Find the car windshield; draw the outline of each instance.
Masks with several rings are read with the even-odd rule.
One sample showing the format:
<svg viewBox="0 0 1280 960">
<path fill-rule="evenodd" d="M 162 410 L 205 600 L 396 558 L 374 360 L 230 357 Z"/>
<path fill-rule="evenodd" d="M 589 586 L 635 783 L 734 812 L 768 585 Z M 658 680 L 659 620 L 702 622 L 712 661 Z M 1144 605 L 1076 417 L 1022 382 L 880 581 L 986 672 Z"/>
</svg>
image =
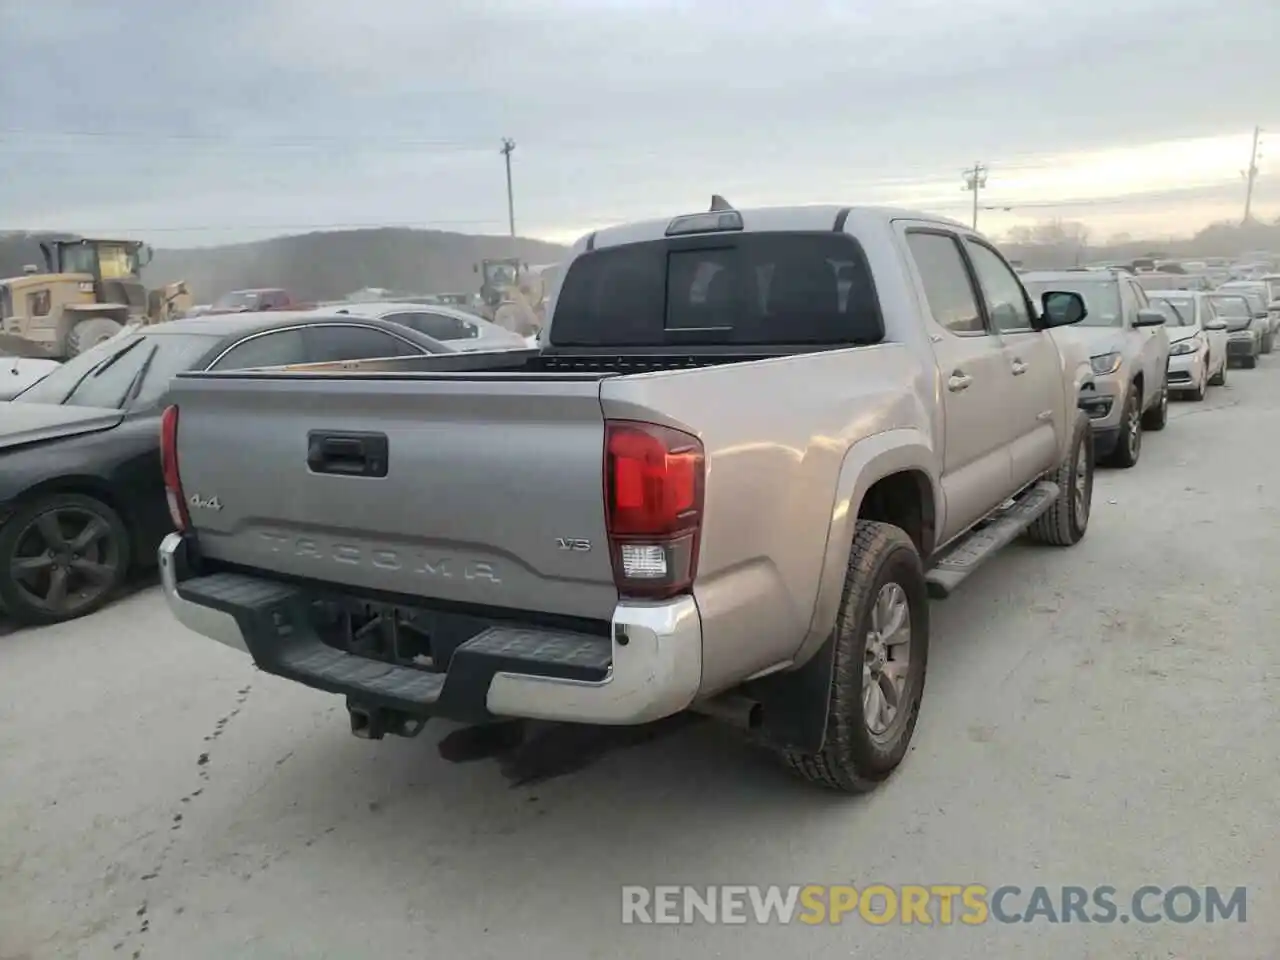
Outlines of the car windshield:
<svg viewBox="0 0 1280 960">
<path fill-rule="evenodd" d="M 1172 308 L 1172 312 L 1176 318 L 1173 322 L 1166 322 L 1170 326 L 1195 326 L 1195 302 L 1193 298 L 1187 297 L 1178 298 L 1170 297 L 1154 297 L 1153 300 L 1161 302 Z"/>
<path fill-rule="evenodd" d="M 1079 322 L 1079 326 L 1094 327 L 1118 327 L 1122 325 L 1122 314 L 1118 284 L 1112 280 L 1104 281 L 1072 278 L 1068 280 L 1024 280 L 1025 285 L 1033 300 L 1039 300 L 1044 293 L 1051 291 L 1075 292 L 1085 300 L 1086 316 Z"/>
<path fill-rule="evenodd" d="M 1230 318 L 1249 319 L 1250 315 L 1248 302 L 1240 296 L 1222 296 L 1212 298 L 1215 311 L 1225 319 Z"/>
<path fill-rule="evenodd" d="M 31 387 L 14 398 L 14 402 L 119 408 L 124 405 L 127 395 L 132 394 L 136 403 L 144 403 L 159 396 L 176 373 L 188 370 L 210 351 L 218 338 L 205 334 L 153 334 L 133 332 L 137 328 L 127 328 L 124 332 L 67 361 Z"/>
</svg>

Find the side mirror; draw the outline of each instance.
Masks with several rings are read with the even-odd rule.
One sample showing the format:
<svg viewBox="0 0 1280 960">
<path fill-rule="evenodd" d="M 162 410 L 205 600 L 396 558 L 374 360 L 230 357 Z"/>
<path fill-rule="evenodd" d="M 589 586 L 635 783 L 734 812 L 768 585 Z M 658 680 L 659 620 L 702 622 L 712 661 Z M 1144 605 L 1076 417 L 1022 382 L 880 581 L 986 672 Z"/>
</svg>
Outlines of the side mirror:
<svg viewBox="0 0 1280 960">
<path fill-rule="evenodd" d="M 139 265 L 144 267 L 151 263 L 154 258 L 154 249 L 148 244 L 144 244 L 139 251 Z"/>
<path fill-rule="evenodd" d="M 1083 299 L 1078 293 L 1065 291 L 1050 291 L 1044 293 L 1041 298 L 1043 310 L 1042 327 L 1046 329 L 1074 324 L 1084 319 L 1087 315 L 1087 310 Z"/>
<path fill-rule="evenodd" d="M 1223 331 L 1228 329 L 1228 325 L 1224 320 L 1216 319 L 1203 324 L 1206 331 Z"/>
<path fill-rule="evenodd" d="M 1147 309 L 1140 309 L 1133 323 L 1133 327 L 1140 328 L 1162 326 L 1167 322 L 1164 314 L 1157 310 Z"/>
</svg>

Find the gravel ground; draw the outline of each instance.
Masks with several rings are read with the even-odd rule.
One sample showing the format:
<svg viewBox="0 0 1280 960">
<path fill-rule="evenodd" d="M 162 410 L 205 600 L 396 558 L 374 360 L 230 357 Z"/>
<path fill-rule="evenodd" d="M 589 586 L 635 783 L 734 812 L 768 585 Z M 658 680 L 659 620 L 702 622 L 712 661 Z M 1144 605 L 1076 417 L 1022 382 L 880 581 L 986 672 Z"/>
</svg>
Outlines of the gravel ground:
<svg viewBox="0 0 1280 960">
<path fill-rule="evenodd" d="M 442 760 L 443 723 L 412 741 L 361 742 L 348 735 L 342 702 L 255 672 L 245 659 L 172 624 L 155 589 L 145 590 L 78 624 L 12 633 L 0 645 L 0 958 L 376 958 L 557 956 L 579 958 L 823 957 L 978 958 L 1256 958 L 1280 956 L 1280 915 L 1260 909 L 1280 892 L 1280 765 L 1276 758 L 1275 638 L 1280 486 L 1280 361 L 1268 357 L 1257 371 L 1238 371 L 1203 404 L 1176 403 L 1166 432 L 1149 436 L 1138 468 L 1099 475 L 1090 536 L 1070 552 L 1019 545 L 989 563 L 955 598 L 936 606 L 929 686 L 912 756 L 885 788 L 865 799 L 826 795 L 795 781 L 712 723 L 671 724 L 628 738 L 554 728 L 509 762 Z M 1112 884 L 1124 893 L 1144 884 L 1249 885 L 1247 923 L 921 926 L 621 926 L 621 884 L 867 883 Z"/>
</svg>

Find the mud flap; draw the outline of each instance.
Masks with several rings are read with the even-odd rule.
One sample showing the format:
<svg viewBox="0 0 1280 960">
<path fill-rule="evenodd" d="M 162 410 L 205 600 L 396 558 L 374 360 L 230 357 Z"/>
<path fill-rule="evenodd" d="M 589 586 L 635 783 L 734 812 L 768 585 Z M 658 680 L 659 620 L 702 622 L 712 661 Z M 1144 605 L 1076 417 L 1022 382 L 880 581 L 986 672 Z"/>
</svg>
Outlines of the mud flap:
<svg viewBox="0 0 1280 960">
<path fill-rule="evenodd" d="M 814 754 L 819 753 L 824 745 L 830 702 L 835 643 L 832 635 L 807 662 L 798 669 L 776 673 L 746 684 L 743 689 L 744 695 L 760 704 L 760 725 L 753 733 L 753 737 L 772 747 Z"/>
</svg>

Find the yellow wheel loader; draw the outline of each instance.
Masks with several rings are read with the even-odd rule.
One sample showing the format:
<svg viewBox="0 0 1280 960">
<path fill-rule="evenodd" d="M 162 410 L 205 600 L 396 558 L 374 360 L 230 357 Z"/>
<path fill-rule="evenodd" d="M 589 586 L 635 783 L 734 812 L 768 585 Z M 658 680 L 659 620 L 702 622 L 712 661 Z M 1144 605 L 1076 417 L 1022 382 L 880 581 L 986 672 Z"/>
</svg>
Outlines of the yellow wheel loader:
<svg viewBox="0 0 1280 960">
<path fill-rule="evenodd" d="M 549 287 L 547 279 L 557 265 L 529 266 L 517 258 L 483 260 L 474 270 L 481 275 L 481 295 L 484 317 L 523 336 L 535 336 L 545 323 L 545 302 Z"/>
<path fill-rule="evenodd" d="M 137 241 L 81 238 L 40 243 L 45 272 L 33 265 L 25 267 L 23 276 L 0 280 L 0 337 L 7 341 L 25 340 L 49 358 L 63 360 L 74 356 L 119 333 L 125 325 L 160 322 L 180 316 L 194 304 L 184 282 L 176 282 L 149 293 L 141 282 L 140 271 L 152 257 L 151 247 Z"/>
</svg>

